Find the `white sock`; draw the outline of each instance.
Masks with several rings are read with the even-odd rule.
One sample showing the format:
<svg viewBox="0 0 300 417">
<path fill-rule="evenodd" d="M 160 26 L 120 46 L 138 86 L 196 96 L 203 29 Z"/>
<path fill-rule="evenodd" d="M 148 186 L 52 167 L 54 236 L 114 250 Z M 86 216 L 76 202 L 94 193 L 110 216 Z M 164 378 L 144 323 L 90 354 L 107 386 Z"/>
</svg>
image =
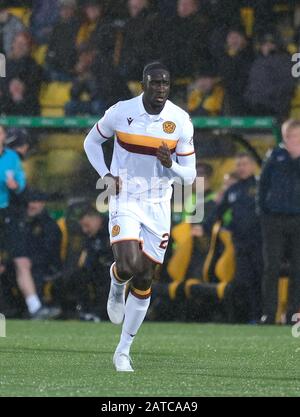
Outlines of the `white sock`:
<svg viewBox="0 0 300 417">
<path fill-rule="evenodd" d="M 127 298 L 125 309 L 125 316 L 122 328 L 122 332 L 121 334 L 120 341 L 115 351 L 123 352 L 129 355 L 130 348 L 136 334 L 138 330 L 143 322 L 150 304 L 150 297 L 143 299 L 138 298 L 130 292 Z"/>
<path fill-rule="evenodd" d="M 120 282 L 120 281 L 116 279 L 115 274 L 115 262 L 111 265 L 110 270 L 110 276 L 113 283 L 117 291 L 118 292 L 122 293 L 124 289 L 124 287 L 129 280 L 128 281 Z"/>
<path fill-rule="evenodd" d="M 40 309 L 42 305 L 39 298 L 36 294 L 25 297 L 27 298 L 25 300 L 25 301 L 30 314 L 34 314 Z"/>
</svg>

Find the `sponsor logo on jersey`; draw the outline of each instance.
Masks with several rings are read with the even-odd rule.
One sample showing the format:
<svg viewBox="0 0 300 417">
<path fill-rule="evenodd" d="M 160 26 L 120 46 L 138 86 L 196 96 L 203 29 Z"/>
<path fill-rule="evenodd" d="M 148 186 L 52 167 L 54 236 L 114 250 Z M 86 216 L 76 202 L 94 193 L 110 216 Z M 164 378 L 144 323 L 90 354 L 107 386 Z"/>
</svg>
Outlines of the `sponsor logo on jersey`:
<svg viewBox="0 0 300 417">
<path fill-rule="evenodd" d="M 134 120 L 130 117 L 128 118 L 127 119 L 129 127 L 133 121 Z"/>
<path fill-rule="evenodd" d="M 167 121 L 163 123 L 163 129 L 165 133 L 171 134 L 175 131 L 176 127 L 176 124 L 174 122 L 170 121 Z"/>
</svg>

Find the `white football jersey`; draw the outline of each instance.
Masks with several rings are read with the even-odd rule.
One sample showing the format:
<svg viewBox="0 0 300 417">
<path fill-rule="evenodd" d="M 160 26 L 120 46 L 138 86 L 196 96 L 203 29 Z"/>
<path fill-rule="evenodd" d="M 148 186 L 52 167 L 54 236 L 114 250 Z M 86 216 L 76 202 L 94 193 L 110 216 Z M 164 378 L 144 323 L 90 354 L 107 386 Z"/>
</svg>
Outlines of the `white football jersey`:
<svg viewBox="0 0 300 417">
<path fill-rule="evenodd" d="M 168 100 L 160 114 L 156 115 L 151 115 L 147 113 L 144 107 L 141 95 L 132 99 L 119 102 L 107 110 L 96 126 L 99 133 L 102 137 L 108 139 L 114 136 L 114 148 L 110 171 L 115 176 L 120 176 L 123 184 L 122 192 L 127 192 L 131 195 L 141 196 L 150 201 L 160 201 L 171 198 L 173 178 L 175 174 L 170 169 L 163 167 L 156 155 L 157 150 L 164 141 L 172 152 L 172 159 L 176 160 L 176 156 L 190 155 L 194 153 L 193 137 L 194 129 L 189 115 L 179 107 Z"/>
</svg>

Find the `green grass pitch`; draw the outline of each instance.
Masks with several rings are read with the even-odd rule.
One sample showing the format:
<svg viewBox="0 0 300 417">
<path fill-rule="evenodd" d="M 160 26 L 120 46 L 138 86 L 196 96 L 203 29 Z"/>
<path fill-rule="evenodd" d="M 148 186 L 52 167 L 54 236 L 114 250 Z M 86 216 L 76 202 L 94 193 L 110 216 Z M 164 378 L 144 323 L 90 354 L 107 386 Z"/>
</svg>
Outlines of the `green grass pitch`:
<svg viewBox="0 0 300 417">
<path fill-rule="evenodd" d="M 112 355 L 119 338 L 120 328 L 109 323 L 57 322 L 12 321 L 7 320 L 7 338 L 0 338 L 0 396 L 98 396 L 104 397 L 127 396 L 170 396 L 300 396 L 300 338 L 292 337 L 291 327 L 223 325 L 209 324 L 159 323 L 145 322 L 134 342 L 132 351 L 135 373 L 116 373 L 112 365 Z"/>
</svg>

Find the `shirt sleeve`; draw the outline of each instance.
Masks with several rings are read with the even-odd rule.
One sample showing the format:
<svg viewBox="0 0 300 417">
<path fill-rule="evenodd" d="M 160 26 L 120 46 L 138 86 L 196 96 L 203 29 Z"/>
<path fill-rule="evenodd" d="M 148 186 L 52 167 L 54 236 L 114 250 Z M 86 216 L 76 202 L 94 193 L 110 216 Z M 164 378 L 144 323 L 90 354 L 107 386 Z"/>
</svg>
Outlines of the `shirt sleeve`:
<svg viewBox="0 0 300 417">
<path fill-rule="evenodd" d="M 90 131 L 85 139 L 84 144 L 84 148 L 88 158 L 91 164 L 98 173 L 102 178 L 110 172 L 106 164 L 103 152 L 102 145 L 108 139 L 113 136 L 115 129 L 116 124 L 116 120 L 117 104 L 107 110 L 104 115 L 94 126 Z"/>
<path fill-rule="evenodd" d="M 189 116 L 187 115 L 182 125 L 181 133 L 176 147 L 176 155 L 180 157 L 182 156 L 186 156 L 191 155 L 195 152 L 194 147 L 193 138 L 194 132 L 194 128 L 191 120 Z"/>
<path fill-rule="evenodd" d="M 19 193 L 23 191 L 26 185 L 26 180 L 25 173 L 20 159 L 16 154 L 15 165 L 15 171 L 14 176 L 15 180 L 18 184 L 18 188 L 15 193 Z"/>
<path fill-rule="evenodd" d="M 111 138 L 114 134 L 116 127 L 116 120 L 118 105 L 118 103 L 111 107 L 107 110 L 102 118 L 96 123 L 96 127 L 99 134 L 102 138 L 107 139 Z"/>
</svg>

